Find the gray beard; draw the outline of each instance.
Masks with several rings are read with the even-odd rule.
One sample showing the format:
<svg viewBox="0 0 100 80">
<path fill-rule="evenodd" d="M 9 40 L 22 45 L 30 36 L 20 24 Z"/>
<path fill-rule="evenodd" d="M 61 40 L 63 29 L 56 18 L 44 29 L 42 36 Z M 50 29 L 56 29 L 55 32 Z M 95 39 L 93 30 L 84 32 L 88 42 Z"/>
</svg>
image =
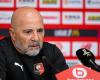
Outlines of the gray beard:
<svg viewBox="0 0 100 80">
<path fill-rule="evenodd" d="M 31 51 L 33 50 L 25 52 L 24 54 L 28 55 L 29 56 L 35 56 L 39 54 L 40 50 L 41 49 L 36 49 L 38 50 Z"/>
<path fill-rule="evenodd" d="M 19 43 L 15 43 L 15 46 L 20 53 L 24 55 L 33 56 L 34 56 L 38 55 L 41 49 L 40 48 L 38 49 L 31 50 L 27 49 L 23 49 L 20 45 Z"/>
</svg>

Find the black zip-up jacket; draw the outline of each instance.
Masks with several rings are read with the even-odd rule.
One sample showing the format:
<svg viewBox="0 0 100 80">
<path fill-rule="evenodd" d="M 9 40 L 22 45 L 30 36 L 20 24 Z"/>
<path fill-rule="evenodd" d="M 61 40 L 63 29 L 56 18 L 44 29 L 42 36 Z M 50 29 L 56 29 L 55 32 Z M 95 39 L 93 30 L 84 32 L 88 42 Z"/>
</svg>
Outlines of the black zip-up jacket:
<svg viewBox="0 0 100 80">
<path fill-rule="evenodd" d="M 55 74 L 57 74 L 57 73 L 62 71 L 68 68 L 68 67 L 65 61 L 64 57 L 61 52 L 55 45 L 45 42 L 43 43 L 43 47 L 40 52 L 37 56 L 29 56 L 20 54 L 15 48 L 11 41 L 10 37 L 7 37 L 1 40 L 0 41 L 0 80 L 56 80 Z M 35 66 L 42 66 L 39 70 L 38 67 Z M 39 73 L 42 71 L 42 74 Z"/>
</svg>

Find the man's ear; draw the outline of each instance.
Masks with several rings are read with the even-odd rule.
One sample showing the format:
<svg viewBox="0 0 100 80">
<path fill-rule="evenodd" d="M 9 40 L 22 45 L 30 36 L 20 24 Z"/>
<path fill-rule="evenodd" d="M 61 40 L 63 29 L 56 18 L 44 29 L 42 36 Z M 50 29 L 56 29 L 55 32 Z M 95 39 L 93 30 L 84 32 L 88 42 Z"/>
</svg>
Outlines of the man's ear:
<svg viewBox="0 0 100 80">
<path fill-rule="evenodd" d="M 10 26 L 9 31 L 10 35 L 13 40 L 15 41 L 15 32 L 13 28 L 11 27 Z"/>
</svg>

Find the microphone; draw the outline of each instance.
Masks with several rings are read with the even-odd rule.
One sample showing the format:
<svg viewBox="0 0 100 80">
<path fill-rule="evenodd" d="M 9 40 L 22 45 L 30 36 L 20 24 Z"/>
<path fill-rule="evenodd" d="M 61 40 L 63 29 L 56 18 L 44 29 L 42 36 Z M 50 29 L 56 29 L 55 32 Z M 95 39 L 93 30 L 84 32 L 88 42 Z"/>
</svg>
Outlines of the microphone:
<svg viewBox="0 0 100 80">
<path fill-rule="evenodd" d="M 42 56 L 42 58 L 43 62 L 47 64 L 57 72 L 57 73 L 61 71 L 55 67 L 46 57 L 47 56 Z"/>
<path fill-rule="evenodd" d="M 78 50 L 77 49 L 76 54 L 78 58 L 82 63 L 84 65 L 87 67 L 92 67 L 90 68 L 96 71 L 100 72 L 100 66 L 95 63 L 95 57 L 92 52 L 87 49 L 83 48 L 82 48 Z"/>
</svg>

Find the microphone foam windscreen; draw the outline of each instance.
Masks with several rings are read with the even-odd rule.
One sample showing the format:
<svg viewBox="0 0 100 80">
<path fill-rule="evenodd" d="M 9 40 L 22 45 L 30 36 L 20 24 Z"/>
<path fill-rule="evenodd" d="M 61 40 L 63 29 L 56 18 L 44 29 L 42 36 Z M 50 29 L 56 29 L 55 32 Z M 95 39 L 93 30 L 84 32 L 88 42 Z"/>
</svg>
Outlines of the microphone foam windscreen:
<svg viewBox="0 0 100 80">
<path fill-rule="evenodd" d="M 78 50 L 77 49 L 76 54 L 78 58 L 82 63 L 88 67 L 89 67 L 88 63 L 90 59 L 95 62 L 95 57 L 92 52 L 87 49 L 83 48 L 82 48 Z"/>
</svg>

